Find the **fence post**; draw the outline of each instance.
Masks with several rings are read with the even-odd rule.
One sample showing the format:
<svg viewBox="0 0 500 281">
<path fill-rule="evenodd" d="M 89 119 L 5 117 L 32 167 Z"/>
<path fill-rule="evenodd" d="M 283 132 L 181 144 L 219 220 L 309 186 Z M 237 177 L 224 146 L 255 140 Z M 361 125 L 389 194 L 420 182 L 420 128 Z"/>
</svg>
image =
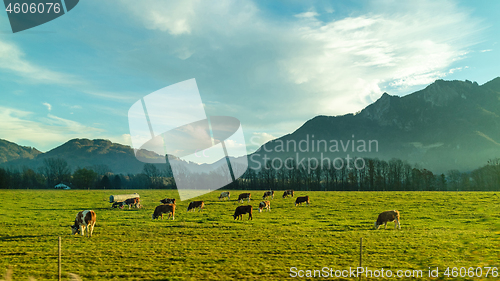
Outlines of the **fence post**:
<svg viewBox="0 0 500 281">
<path fill-rule="evenodd" d="M 58 280 L 61 281 L 61 238 L 59 235 L 58 242 Z"/>
<path fill-rule="evenodd" d="M 360 238 L 360 246 L 359 261 L 359 266 L 361 269 L 362 265 L 362 252 L 363 242 L 363 238 Z M 361 274 L 359 277 L 359 280 L 361 280 Z"/>
</svg>

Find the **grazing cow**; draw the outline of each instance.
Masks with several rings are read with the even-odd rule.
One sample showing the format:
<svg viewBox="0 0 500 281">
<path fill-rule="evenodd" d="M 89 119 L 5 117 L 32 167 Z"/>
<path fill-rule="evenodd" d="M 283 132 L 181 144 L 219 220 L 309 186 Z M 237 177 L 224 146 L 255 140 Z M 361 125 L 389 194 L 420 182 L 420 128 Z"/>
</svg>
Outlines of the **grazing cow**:
<svg viewBox="0 0 500 281">
<path fill-rule="evenodd" d="M 153 220 L 159 218 L 157 217 L 161 217 L 162 220 L 163 218 L 163 214 L 167 214 L 168 212 L 169 216 L 167 219 L 169 219 L 172 215 L 172 220 L 176 219 L 175 218 L 175 209 L 176 205 L 174 204 L 164 204 L 156 207 L 152 216 L 152 218 Z"/>
<path fill-rule="evenodd" d="M 113 202 L 112 207 L 112 208 L 116 208 L 118 207 L 122 209 L 123 209 L 124 203 L 125 202 Z"/>
<path fill-rule="evenodd" d="M 238 202 L 239 200 L 242 204 L 243 200 L 248 199 L 248 203 L 249 201 L 250 203 L 251 193 L 243 193 L 239 195 Z"/>
<path fill-rule="evenodd" d="M 124 205 L 128 205 L 130 210 L 132 204 L 135 208 L 139 208 L 141 207 L 140 202 L 140 198 L 138 197 L 134 198 L 130 198 L 125 200 L 122 204 L 122 209 Z"/>
<path fill-rule="evenodd" d="M 187 209 L 188 213 L 191 210 L 195 211 L 196 207 L 197 208 L 201 209 L 198 211 L 201 211 L 204 207 L 204 201 L 193 201 L 192 203 L 191 201 Z"/>
<path fill-rule="evenodd" d="M 302 203 L 306 202 L 307 205 L 309 205 L 310 201 L 309 203 L 309 198 L 308 196 L 304 196 L 302 197 L 297 197 L 295 204 L 295 206 L 296 206 Z"/>
<path fill-rule="evenodd" d="M 266 191 L 264 194 L 262 199 L 264 200 L 265 199 L 269 197 L 273 197 L 271 198 L 274 199 L 274 191 Z"/>
<path fill-rule="evenodd" d="M 220 197 L 219 195 L 219 200 L 226 198 L 228 198 L 229 201 L 230 199 L 230 192 L 228 191 L 226 192 L 221 192 Z"/>
<path fill-rule="evenodd" d="M 259 208 L 259 212 L 262 212 L 264 208 L 268 210 L 269 212 L 270 210 L 270 201 L 262 201 L 261 203 L 260 201 Z"/>
<path fill-rule="evenodd" d="M 283 198 L 285 198 L 289 196 L 294 197 L 294 190 L 285 190 L 283 196 Z"/>
<path fill-rule="evenodd" d="M 250 205 L 246 205 L 248 206 L 239 206 L 237 207 L 233 216 L 236 221 L 236 217 L 237 218 L 242 220 L 244 214 L 248 213 L 249 215 L 249 216 L 248 220 L 252 219 L 253 221 L 252 212 L 252 206 Z"/>
<path fill-rule="evenodd" d="M 92 210 L 87 210 L 83 211 L 80 211 L 76 216 L 75 221 L 73 226 L 71 226 L 72 231 L 72 235 L 77 235 L 79 228 L 82 236 L 84 236 L 85 228 L 87 231 L 87 236 L 90 238 L 92 235 L 96 221 L 96 215 L 94 211 Z"/>
<path fill-rule="evenodd" d="M 379 229 L 380 225 L 385 224 L 385 230 L 387 227 L 387 222 L 391 222 L 394 221 L 395 223 L 395 228 L 399 228 L 400 230 L 400 215 L 398 211 L 396 210 L 392 210 L 390 211 L 385 211 L 379 214 L 379 215 L 376 222 L 375 221 L 374 227 L 375 229 Z"/>
<path fill-rule="evenodd" d="M 166 198 L 159 201 L 162 203 L 165 204 L 175 204 L 176 200 L 175 198 Z"/>
</svg>

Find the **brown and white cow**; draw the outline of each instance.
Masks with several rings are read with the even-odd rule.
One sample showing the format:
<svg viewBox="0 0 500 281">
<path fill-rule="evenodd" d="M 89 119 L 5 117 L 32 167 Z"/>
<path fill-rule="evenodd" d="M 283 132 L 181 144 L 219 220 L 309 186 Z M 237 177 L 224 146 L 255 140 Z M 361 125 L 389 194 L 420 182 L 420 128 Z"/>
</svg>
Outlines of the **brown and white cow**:
<svg viewBox="0 0 500 281">
<path fill-rule="evenodd" d="M 160 200 L 161 203 L 166 204 L 174 204 L 176 203 L 176 199 L 174 198 L 167 198 Z"/>
<path fill-rule="evenodd" d="M 162 220 L 163 218 L 163 214 L 167 214 L 168 212 L 169 216 L 167 219 L 169 219 L 172 215 L 172 220 L 176 219 L 175 218 L 175 209 L 176 205 L 174 204 L 163 204 L 156 207 L 152 216 L 152 218 L 153 220 L 159 218 L 157 217 L 161 217 Z"/>
<path fill-rule="evenodd" d="M 202 210 L 204 207 L 204 201 L 193 201 L 192 203 L 191 201 L 187 209 L 188 213 L 191 210 L 195 211 L 196 207 L 197 208 L 201 209 L 198 211 L 202 211 Z"/>
<path fill-rule="evenodd" d="M 263 200 L 269 197 L 273 197 L 271 198 L 274 199 L 274 191 L 266 191 L 263 196 L 262 198 Z"/>
<path fill-rule="evenodd" d="M 248 213 L 249 215 L 249 216 L 248 220 L 252 219 L 253 221 L 252 212 L 252 207 L 251 205 L 247 205 L 245 206 L 239 206 L 237 207 L 233 216 L 236 221 L 236 217 L 237 218 L 242 220 L 244 214 Z"/>
<path fill-rule="evenodd" d="M 310 202 L 309 203 L 309 198 L 308 196 L 304 196 L 302 197 L 297 197 L 296 201 L 295 202 L 295 206 L 300 205 L 300 204 L 305 202 L 308 206 Z"/>
<path fill-rule="evenodd" d="M 96 215 L 94 211 L 92 210 L 86 210 L 84 211 L 80 211 L 76 216 L 75 221 L 73 226 L 71 226 L 72 231 L 72 235 L 77 235 L 79 228 L 83 237 L 84 235 L 85 230 L 87 230 L 87 236 L 90 238 L 92 235 L 96 221 Z"/>
<path fill-rule="evenodd" d="M 385 226 L 385 230 L 387 227 L 387 222 L 391 222 L 394 221 L 395 223 L 395 228 L 397 228 L 401 229 L 400 224 L 400 216 L 399 211 L 395 210 L 390 210 L 392 211 L 385 211 L 379 214 L 379 215 L 374 225 L 374 229 L 379 229 L 380 225 L 384 224 Z"/>
<path fill-rule="evenodd" d="M 294 197 L 294 190 L 285 190 L 283 196 L 283 198 L 285 198 L 289 196 Z"/>
<path fill-rule="evenodd" d="M 219 195 L 219 200 L 226 198 L 228 198 L 229 201 L 230 199 L 230 192 L 228 191 L 224 192 L 221 192 L 220 197 Z"/>
<path fill-rule="evenodd" d="M 264 208 L 265 210 L 266 208 L 269 212 L 270 210 L 270 201 L 262 201 L 261 203 L 260 201 L 259 208 L 259 212 L 262 212 Z"/>
<path fill-rule="evenodd" d="M 138 197 L 134 198 L 131 198 L 127 199 L 123 202 L 122 207 L 125 205 L 128 205 L 129 209 L 133 206 L 136 208 L 140 208 L 141 207 L 140 202 L 140 198 Z"/>
<path fill-rule="evenodd" d="M 116 208 L 120 207 L 118 208 L 123 209 L 124 203 L 125 202 L 113 202 L 112 207 L 112 208 Z"/>
<path fill-rule="evenodd" d="M 238 202 L 239 200 L 242 204 L 243 200 L 248 199 L 248 203 L 249 201 L 250 203 L 251 193 L 243 193 L 239 195 Z"/>
</svg>

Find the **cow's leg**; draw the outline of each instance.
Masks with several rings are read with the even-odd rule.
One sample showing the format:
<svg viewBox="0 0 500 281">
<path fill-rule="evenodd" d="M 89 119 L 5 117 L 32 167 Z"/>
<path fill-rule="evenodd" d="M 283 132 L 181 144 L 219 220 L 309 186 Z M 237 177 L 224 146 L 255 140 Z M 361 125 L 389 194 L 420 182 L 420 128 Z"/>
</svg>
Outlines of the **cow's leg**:
<svg viewBox="0 0 500 281">
<path fill-rule="evenodd" d="M 400 227 L 400 223 L 398 219 L 396 219 L 395 222 L 395 228 L 397 228 L 402 229 Z"/>
<path fill-rule="evenodd" d="M 95 224 L 92 224 L 90 230 L 90 238 L 92 236 Z"/>
<path fill-rule="evenodd" d="M 387 229 L 387 221 L 383 224 L 385 224 L 385 228 L 383 229 Z"/>
</svg>

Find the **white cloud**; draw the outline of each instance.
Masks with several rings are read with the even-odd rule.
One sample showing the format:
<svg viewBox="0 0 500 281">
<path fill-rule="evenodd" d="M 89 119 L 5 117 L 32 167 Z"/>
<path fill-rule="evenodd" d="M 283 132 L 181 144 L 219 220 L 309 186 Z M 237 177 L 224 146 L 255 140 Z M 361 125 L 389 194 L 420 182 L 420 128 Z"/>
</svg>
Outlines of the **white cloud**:
<svg viewBox="0 0 500 281">
<path fill-rule="evenodd" d="M 90 127 L 74 121 L 62 118 L 49 114 L 45 117 L 37 119 L 39 121 L 32 121 L 34 113 L 17 109 L 0 106 L 0 118 L 3 122 L 0 123 L 0 130 L 4 136 L 8 136 L 8 140 L 19 143 L 22 142 L 32 142 L 36 140 L 38 149 L 44 150 L 48 150 L 57 146 L 73 138 L 79 138 L 84 137 L 93 138 L 97 137 L 103 133 L 102 129 Z"/>
<path fill-rule="evenodd" d="M 268 142 L 268 141 L 276 139 L 277 137 L 265 132 L 254 132 L 253 135 L 252 142 L 253 144 L 262 144 Z M 254 142 L 255 140 L 255 143 L 253 143 Z"/>
<path fill-rule="evenodd" d="M 313 11 L 307 11 L 309 12 L 299 13 L 301 14 L 296 14 L 295 17 L 302 18 L 312 18 L 318 16 L 319 14 Z"/>
<path fill-rule="evenodd" d="M 47 108 L 49 112 L 50 110 L 51 112 L 52 108 L 51 104 L 50 104 L 46 102 L 44 102 L 43 105 L 45 105 Z"/>
<path fill-rule="evenodd" d="M 282 69 L 289 73 L 289 79 L 306 91 L 312 92 L 324 102 L 314 101 L 304 107 L 316 108 L 318 112 L 331 112 L 332 108 L 339 110 L 353 112 L 362 108 L 380 96 L 382 85 L 403 88 L 418 85 L 425 85 L 445 76 L 452 64 L 466 56 L 468 47 L 475 42 L 469 38 L 478 28 L 478 22 L 471 19 L 469 15 L 462 12 L 450 2 L 431 3 L 424 1 L 398 11 L 372 13 L 324 23 L 316 20 L 294 29 L 297 36 L 296 44 L 280 62 Z"/>
<path fill-rule="evenodd" d="M 3 41 L 0 41 L 0 70 L 11 72 L 24 78 L 23 82 L 27 82 L 51 84 L 50 83 L 67 85 L 72 84 L 78 84 L 78 82 L 71 76 L 62 73 L 56 72 L 34 64 L 25 59 L 25 54 L 14 44 Z"/>
<path fill-rule="evenodd" d="M 151 53 L 167 51 L 171 56 L 187 60 L 170 66 L 172 70 L 161 66 L 174 60 L 169 57 L 152 69 L 161 69 L 161 75 L 172 80 L 195 77 L 204 86 L 200 90 L 205 99 L 207 114 L 237 116 L 247 128 L 252 127 L 257 132 L 264 130 L 276 136 L 296 129 L 302 122 L 319 114 L 334 115 L 356 112 L 375 100 L 386 90 L 391 94 L 405 94 L 410 87 L 424 86 L 455 71 L 461 66 L 456 63 L 470 54 L 470 47 L 477 42 L 475 38 L 481 30 L 478 21 L 451 1 L 424 1 L 414 2 L 370 1 L 365 13 L 354 13 L 349 17 L 326 21 L 319 13 L 334 13 L 333 8 L 314 7 L 303 13 L 278 20 L 271 18 L 251 1 L 238 1 L 225 0 L 214 2 L 197 1 L 179 2 L 157 2 L 153 5 L 143 5 L 138 9 L 135 2 L 123 1 L 125 8 L 146 28 L 160 32 L 155 43 L 159 49 Z M 148 53 L 136 60 L 153 62 Z M 150 17 L 150 13 L 156 13 L 156 17 Z"/>
<path fill-rule="evenodd" d="M 141 1 L 141 5 L 137 5 L 137 1 L 122 1 L 122 4 L 129 8 L 129 11 L 136 15 L 143 23 L 147 29 L 165 31 L 173 35 L 191 34 L 192 28 L 192 21 L 196 19 L 195 8 L 203 5 L 197 0 L 188 0 L 184 1 L 165 1 L 161 3 L 157 1 Z"/>
</svg>

